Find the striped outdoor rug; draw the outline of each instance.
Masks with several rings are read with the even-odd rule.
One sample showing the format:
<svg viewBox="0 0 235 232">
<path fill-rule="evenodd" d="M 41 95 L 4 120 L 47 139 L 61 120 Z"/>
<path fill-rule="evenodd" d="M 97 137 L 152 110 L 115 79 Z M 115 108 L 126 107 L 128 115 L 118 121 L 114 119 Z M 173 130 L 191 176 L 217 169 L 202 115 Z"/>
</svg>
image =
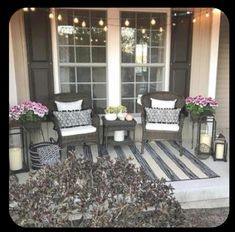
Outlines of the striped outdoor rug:
<svg viewBox="0 0 235 232">
<path fill-rule="evenodd" d="M 132 145 L 109 145 L 107 149 L 103 146 L 92 145 L 76 146 L 76 154 L 80 155 L 86 159 L 92 160 L 93 162 L 97 161 L 98 154 L 103 155 L 108 155 L 114 160 L 117 158 L 121 159 L 125 159 L 128 157 L 134 158 L 130 162 L 134 163 L 138 167 L 142 166 L 148 176 L 153 179 L 158 178 L 164 178 L 168 181 L 175 181 L 200 179 L 220 177 L 200 160 L 186 149 L 183 149 L 184 155 L 179 157 L 179 146 L 176 142 L 158 141 L 152 141 L 146 144 L 144 154 L 140 155 L 140 150 L 141 144 L 137 143 Z"/>
</svg>

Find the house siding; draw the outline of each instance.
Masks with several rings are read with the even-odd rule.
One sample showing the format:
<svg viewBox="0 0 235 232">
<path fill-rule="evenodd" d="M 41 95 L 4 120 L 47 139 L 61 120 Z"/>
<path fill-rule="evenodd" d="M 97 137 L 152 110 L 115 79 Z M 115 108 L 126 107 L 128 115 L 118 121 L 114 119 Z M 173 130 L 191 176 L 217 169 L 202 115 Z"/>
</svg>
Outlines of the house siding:
<svg viewBox="0 0 235 232">
<path fill-rule="evenodd" d="M 217 128 L 220 129 L 228 129 L 229 127 L 229 23 L 227 18 L 226 15 L 222 14 L 221 17 L 220 33 L 219 44 L 219 54 L 218 59 L 217 76 L 216 97 L 217 102 L 218 100 L 219 106 L 217 110 L 216 109 L 216 114 Z"/>
<path fill-rule="evenodd" d="M 195 96 L 200 94 L 206 96 L 208 95 L 209 73 L 210 57 L 211 35 L 211 31 L 212 17 L 208 18 L 204 16 L 205 10 L 195 9 L 194 15 L 197 15 L 196 20 L 197 20 L 193 25 L 193 30 L 192 53 L 191 68 L 190 91 L 190 96 Z"/>
</svg>

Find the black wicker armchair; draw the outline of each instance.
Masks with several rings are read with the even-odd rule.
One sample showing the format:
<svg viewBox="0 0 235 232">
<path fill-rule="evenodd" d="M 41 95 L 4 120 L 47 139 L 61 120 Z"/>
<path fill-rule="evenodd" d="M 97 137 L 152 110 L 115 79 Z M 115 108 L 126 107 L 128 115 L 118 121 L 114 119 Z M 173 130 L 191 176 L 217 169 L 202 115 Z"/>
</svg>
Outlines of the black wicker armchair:
<svg viewBox="0 0 235 232">
<path fill-rule="evenodd" d="M 58 137 L 58 141 L 57 141 L 60 147 L 63 148 L 69 145 L 73 145 L 74 147 L 74 144 L 90 142 L 100 144 L 99 132 L 100 124 L 100 120 L 98 115 L 93 112 L 91 99 L 88 96 L 79 94 L 63 93 L 59 93 L 61 94 L 55 94 L 53 99 L 53 103 L 52 104 L 53 108 L 51 111 L 51 117 L 54 124 L 54 128 L 53 129 L 57 131 Z M 86 110 L 91 109 L 91 120 L 92 124 L 88 126 L 81 126 L 73 128 L 72 129 L 68 134 L 68 131 L 71 128 L 61 128 L 60 124 L 57 117 L 53 114 L 53 111 L 58 111 L 57 106 L 54 101 L 64 102 L 68 102 L 67 103 L 79 100 L 80 100 L 83 99 L 82 104 L 82 110 Z"/>
<path fill-rule="evenodd" d="M 181 148 L 180 151 L 180 155 L 184 154 L 183 153 L 182 142 L 182 132 L 185 114 L 185 101 L 184 97 L 178 95 L 172 92 L 160 91 L 158 92 L 153 92 L 142 95 L 141 100 L 141 106 L 142 112 L 141 110 L 142 128 L 142 140 L 141 151 L 142 155 L 144 152 L 144 148 L 146 141 L 151 140 L 175 140 L 179 142 Z M 181 109 L 179 115 L 178 126 L 178 130 L 168 130 L 154 129 L 150 129 L 147 125 L 146 129 L 147 121 L 145 106 L 151 108 L 151 98 L 155 99 L 171 101 L 177 99 L 175 103 L 175 108 L 179 108 Z"/>
</svg>

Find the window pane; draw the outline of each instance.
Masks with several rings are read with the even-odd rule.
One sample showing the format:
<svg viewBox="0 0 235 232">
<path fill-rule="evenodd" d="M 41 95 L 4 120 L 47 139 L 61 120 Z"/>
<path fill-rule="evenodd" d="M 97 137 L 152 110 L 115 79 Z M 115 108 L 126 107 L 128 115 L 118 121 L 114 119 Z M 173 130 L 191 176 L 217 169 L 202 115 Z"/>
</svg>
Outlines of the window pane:
<svg viewBox="0 0 235 232">
<path fill-rule="evenodd" d="M 104 110 L 106 107 L 106 100 L 93 100 L 93 105 L 94 111 L 98 114 L 104 114 Z"/>
<path fill-rule="evenodd" d="M 150 43 L 150 31 L 144 28 L 140 30 L 137 30 L 137 44 L 147 44 L 149 47 Z"/>
<path fill-rule="evenodd" d="M 64 93 L 75 93 L 76 92 L 76 88 L 74 84 L 61 84 L 61 92 Z"/>
<path fill-rule="evenodd" d="M 138 101 L 135 101 L 136 107 L 136 113 L 140 113 L 141 111 L 141 106 L 136 102 Z"/>
<path fill-rule="evenodd" d="M 82 63 L 89 63 L 90 61 L 90 48 L 88 47 L 78 47 L 80 48 L 76 48 L 76 61 Z"/>
<path fill-rule="evenodd" d="M 160 28 L 157 30 L 152 31 L 151 36 L 151 46 L 165 46 L 165 31 L 161 32 L 160 29 Z"/>
<path fill-rule="evenodd" d="M 72 62 L 73 64 L 74 60 L 74 48 L 72 47 L 61 47 L 59 48 L 59 52 L 60 62 L 63 63 L 67 63 Z"/>
<path fill-rule="evenodd" d="M 144 29 L 149 29 L 150 27 L 150 13 L 144 13 L 140 12 L 142 13 L 137 13 L 137 28 L 139 29 L 146 28 Z"/>
<path fill-rule="evenodd" d="M 137 14 L 134 12 L 121 12 L 121 27 L 126 27 L 128 26 L 130 28 L 136 28 L 135 15 Z M 129 25 L 126 25 L 125 22 L 128 21 L 129 23 Z"/>
<path fill-rule="evenodd" d="M 91 41 L 93 46 L 97 45 L 101 45 L 105 46 L 106 40 L 106 32 L 102 29 L 104 28 L 93 28 L 91 31 L 91 37 L 92 41 Z"/>
<path fill-rule="evenodd" d="M 127 108 L 127 112 L 134 112 L 134 101 L 136 100 L 127 100 L 123 99 L 122 101 L 122 105 L 126 106 Z"/>
<path fill-rule="evenodd" d="M 158 68 L 154 67 L 151 67 L 150 70 L 150 81 L 153 82 L 159 82 L 163 81 L 163 67 L 156 67 Z"/>
<path fill-rule="evenodd" d="M 165 58 L 164 57 L 164 48 L 152 48 L 151 51 L 151 63 L 163 63 Z"/>
<path fill-rule="evenodd" d="M 77 33 L 75 35 L 75 44 L 78 45 L 90 45 L 90 31 L 88 29 L 80 28 L 78 26 Z"/>
<path fill-rule="evenodd" d="M 96 67 L 98 68 L 92 68 L 93 83 L 94 82 L 106 82 L 106 68 L 100 68 Z"/>
<path fill-rule="evenodd" d="M 75 68 L 71 67 L 73 68 L 67 67 L 60 67 L 60 81 L 63 82 L 75 82 Z"/>
<path fill-rule="evenodd" d="M 105 98 L 106 96 L 106 85 L 104 84 L 93 84 L 93 97 L 96 98 Z"/>
<path fill-rule="evenodd" d="M 122 82 L 134 82 L 134 68 L 121 68 L 121 76 Z"/>
<path fill-rule="evenodd" d="M 65 34 L 61 32 L 60 31 L 58 36 L 59 42 L 59 44 L 62 45 L 74 45 L 74 35 L 66 34 Z M 61 28 L 60 30 L 62 30 Z"/>
<path fill-rule="evenodd" d="M 94 63 L 98 62 L 105 63 L 106 61 L 106 48 L 104 47 L 93 47 L 92 50 L 92 62 Z"/>
<path fill-rule="evenodd" d="M 150 86 L 150 92 L 155 91 L 162 91 L 163 89 L 162 83 L 151 83 Z"/>
<path fill-rule="evenodd" d="M 80 93 L 88 95 L 88 97 L 92 98 L 91 97 L 91 85 L 87 84 L 78 84 L 77 87 L 78 88 L 77 92 Z"/>
<path fill-rule="evenodd" d="M 122 97 L 134 97 L 134 84 L 122 84 Z"/>
<path fill-rule="evenodd" d="M 90 70 L 89 66 L 88 68 L 80 67 L 78 68 L 77 69 L 77 81 L 80 82 L 91 82 L 91 77 Z"/>
<path fill-rule="evenodd" d="M 121 44 L 122 58 L 122 62 L 125 63 L 134 63 L 135 61 L 135 35 L 136 33 L 134 29 L 130 28 L 123 28 L 125 27 L 121 28 Z"/>
<path fill-rule="evenodd" d="M 140 84 L 136 84 L 136 96 L 138 96 L 138 94 L 144 94 L 148 92 L 148 83 L 144 83 Z"/>
<path fill-rule="evenodd" d="M 137 67 L 135 68 L 136 74 L 136 82 L 148 82 L 148 67 Z"/>
</svg>

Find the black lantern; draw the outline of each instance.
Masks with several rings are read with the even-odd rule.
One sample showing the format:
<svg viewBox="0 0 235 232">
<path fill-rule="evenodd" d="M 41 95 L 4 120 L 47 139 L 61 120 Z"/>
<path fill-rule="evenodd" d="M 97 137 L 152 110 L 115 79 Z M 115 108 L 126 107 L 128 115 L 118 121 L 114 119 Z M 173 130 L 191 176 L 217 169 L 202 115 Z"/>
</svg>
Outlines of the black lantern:
<svg viewBox="0 0 235 232">
<path fill-rule="evenodd" d="M 215 137 L 214 143 L 214 147 L 213 145 L 214 149 L 213 154 L 214 161 L 225 161 L 226 163 L 227 159 L 227 149 L 228 145 L 226 141 L 225 136 L 221 134 L 219 134 L 219 135 L 216 139 Z"/>
<path fill-rule="evenodd" d="M 212 155 L 213 151 L 213 143 L 215 135 L 216 122 L 214 116 L 212 115 L 208 116 L 200 116 L 198 122 L 198 134 L 196 152 L 197 156 L 201 159 L 205 159 Z"/>
<path fill-rule="evenodd" d="M 16 123 L 15 124 L 11 123 L 9 129 L 9 166 L 10 174 L 24 172 L 30 171 L 29 170 L 28 154 L 27 149 L 27 142 L 25 129 Z"/>
</svg>

